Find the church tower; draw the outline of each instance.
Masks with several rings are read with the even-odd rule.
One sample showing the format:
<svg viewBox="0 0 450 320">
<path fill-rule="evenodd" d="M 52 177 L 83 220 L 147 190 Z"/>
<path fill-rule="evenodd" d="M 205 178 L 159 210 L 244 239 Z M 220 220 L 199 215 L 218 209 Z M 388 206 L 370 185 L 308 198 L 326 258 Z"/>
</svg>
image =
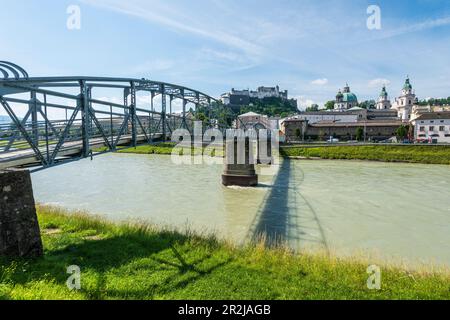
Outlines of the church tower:
<svg viewBox="0 0 450 320">
<path fill-rule="evenodd" d="M 352 93 L 348 84 L 347 83 L 342 92 L 340 89 L 336 97 L 334 109 L 334 110 L 344 112 L 351 108 L 359 106 L 358 105 L 358 101 L 357 96 L 353 93 Z"/>
<path fill-rule="evenodd" d="M 391 109 L 391 102 L 389 98 L 388 94 L 386 90 L 386 86 L 383 86 L 382 90 L 378 99 L 377 104 L 376 106 L 378 110 L 384 110 Z"/>
<path fill-rule="evenodd" d="M 396 99 L 392 108 L 398 110 L 398 116 L 401 120 L 405 122 L 409 122 L 411 118 L 411 114 L 413 109 L 414 104 L 417 102 L 417 99 L 409 78 L 407 76 L 401 95 Z"/>
</svg>

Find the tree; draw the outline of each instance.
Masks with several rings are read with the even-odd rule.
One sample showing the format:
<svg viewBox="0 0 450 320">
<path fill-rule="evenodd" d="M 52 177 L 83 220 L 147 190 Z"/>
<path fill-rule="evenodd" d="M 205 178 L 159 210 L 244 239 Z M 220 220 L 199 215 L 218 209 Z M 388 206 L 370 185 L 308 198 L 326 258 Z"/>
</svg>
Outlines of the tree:
<svg viewBox="0 0 450 320">
<path fill-rule="evenodd" d="M 376 105 L 376 104 L 375 100 L 367 100 L 359 104 L 359 107 L 365 109 L 374 109 Z"/>
<path fill-rule="evenodd" d="M 402 125 L 396 130 L 396 135 L 399 140 L 405 140 L 408 134 L 408 128 L 406 126 Z"/>
<path fill-rule="evenodd" d="M 319 105 L 315 104 L 310 105 L 312 106 L 306 108 L 306 111 L 309 112 L 314 112 L 319 111 Z"/>
<path fill-rule="evenodd" d="M 328 110 L 332 110 L 334 109 L 335 101 L 329 101 L 325 103 L 325 109 Z"/>
<path fill-rule="evenodd" d="M 356 131 L 356 138 L 358 141 L 362 141 L 364 137 L 364 129 L 360 127 L 358 127 Z"/>
</svg>

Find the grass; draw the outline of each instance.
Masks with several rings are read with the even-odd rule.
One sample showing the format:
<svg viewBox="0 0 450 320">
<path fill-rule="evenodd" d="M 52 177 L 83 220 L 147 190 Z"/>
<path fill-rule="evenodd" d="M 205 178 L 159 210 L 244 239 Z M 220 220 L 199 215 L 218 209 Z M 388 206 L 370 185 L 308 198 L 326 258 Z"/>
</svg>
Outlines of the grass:
<svg viewBox="0 0 450 320">
<path fill-rule="evenodd" d="M 11 149 L 14 150 L 24 150 L 29 149 L 31 148 L 27 141 L 21 140 L 17 140 L 11 145 Z M 0 143 L 0 148 L 2 148 L 6 147 L 9 143 L 9 141 L 7 140 L 1 140 Z M 40 140 L 39 143 L 39 147 L 45 147 L 46 145 L 46 141 L 44 140 Z M 55 140 L 49 140 L 49 145 L 53 145 L 57 144 L 57 141 Z"/>
<path fill-rule="evenodd" d="M 284 248 L 268 249 L 259 244 L 239 248 L 206 235 L 197 235 L 187 231 L 182 233 L 158 228 L 147 224 L 116 224 L 80 213 L 69 213 L 57 208 L 39 206 L 38 213 L 45 250 L 45 257 L 33 261 L 0 259 L 0 299 L 270 299 L 450 299 L 450 276 L 446 273 L 431 273 L 421 272 L 410 274 L 392 267 L 382 268 L 382 290 L 367 290 L 367 263 L 356 260 L 341 260 L 320 255 L 296 255 Z M 81 269 L 81 291 L 69 291 L 65 284 L 69 276 L 66 271 L 69 265 L 78 265 Z"/>
<path fill-rule="evenodd" d="M 150 145 L 140 145 L 135 148 L 130 148 L 122 149 L 117 152 L 121 153 L 125 153 L 144 154 L 154 154 L 167 155 L 171 155 L 172 151 L 176 144 L 172 143 L 158 143 L 160 144 Z"/>
<path fill-rule="evenodd" d="M 139 145 L 136 147 L 118 147 L 117 152 L 118 153 L 143 154 L 171 155 L 176 145 L 175 143 L 159 143 L 157 144 L 153 144 L 151 145 L 147 144 Z M 201 148 L 197 148 L 191 147 L 191 154 L 194 155 L 199 153 Z M 94 152 L 104 152 L 108 150 L 106 146 L 101 148 L 94 149 Z M 215 150 L 216 151 L 212 151 L 212 156 L 215 156 L 217 151 L 217 156 L 223 155 L 223 152 L 219 151 Z M 180 155 L 184 154 L 188 148 L 180 148 Z M 206 148 L 202 148 L 204 154 Z"/>
<path fill-rule="evenodd" d="M 389 146 L 383 145 L 375 145 L 369 146 L 365 145 L 363 146 L 283 146 L 280 149 L 280 154 L 285 157 L 296 158 L 315 158 L 328 159 L 351 160 L 362 160 L 392 162 L 401 162 L 450 165 L 450 146 L 435 146 L 413 145 L 393 145 Z M 135 148 L 131 148 L 119 147 L 117 153 L 151 154 L 170 155 L 175 145 L 174 143 L 160 143 L 152 145 L 140 145 Z M 96 149 L 95 152 L 100 152 L 108 150 L 105 148 Z M 217 156 L 223 156 L 223 152 L 219 150 Z M 190 152 L 195 153 L 195 149 L 193 147 Z"/>
<path fill-rule="evenodd" d="M 330 147 L 326 146 L 322 147 L 281 147 L 281 154 L 286 157 L 295 157 L 314 158 L 331 159 L 366 160 L 392 162 L 405 162 L 431 164 L 439 164 L 450 165 L 450 146 L 425 146 L 421 145 L 393 146 L 376 145 L 374 146 L 336 146 Z"/>
</svg>

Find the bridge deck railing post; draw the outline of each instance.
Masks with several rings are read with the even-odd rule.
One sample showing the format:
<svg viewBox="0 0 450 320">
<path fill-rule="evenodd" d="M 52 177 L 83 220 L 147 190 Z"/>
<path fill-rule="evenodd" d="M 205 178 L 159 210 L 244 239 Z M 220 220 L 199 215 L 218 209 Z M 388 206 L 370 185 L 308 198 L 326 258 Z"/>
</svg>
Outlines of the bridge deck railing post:
<svg viewBox="0 0 450 320">
<path fill-rule="evenodd" d="M 82 80 L 80 83 L 80 94 L 79 103 L 81 104 L 82 126 L 81 130 L 82 140 L 82 155 L 84 158 L 89 157 L 90 149 L 89 141 L 90 129 L 89 105 L 89 99 L 87 90 L 86 81 Z"/>
<path fill-rule="evenodd" d="M 137 143 L 137 139 L 136 112 L 136 92 L 135 83 L 131 81 L 131 97 L 130 114 L 131 118 L 132 136 L 132 146 L 136 148 Z"/>
<path fill-rule="evenodd" d="M 161 102 L 162 110 L 161 115 L 162 133 L 162 137 L 163 141 L 166 141 L 166 101 L 167 103 L 166 99 L 165 88 L 164 84 L 161 84 Z"/>
</svg>

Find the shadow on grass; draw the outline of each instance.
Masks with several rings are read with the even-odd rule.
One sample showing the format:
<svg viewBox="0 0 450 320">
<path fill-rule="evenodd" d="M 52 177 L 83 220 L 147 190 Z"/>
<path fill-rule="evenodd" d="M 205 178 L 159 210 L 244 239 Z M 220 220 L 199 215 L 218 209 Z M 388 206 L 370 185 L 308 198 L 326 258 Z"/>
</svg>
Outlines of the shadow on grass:
<svg viewBox="0 0 450 320">
<path fill-rule="evenodd" d="M 105 298 L 120 299 L 126 298 L 141 299 L 151 299 L 158 295 L 163 295 L 182 289 L 200 279 L 225 266 L 230 262 L 232 258 L 214 258 L 211 253 L 200 253 L 191 248 L 191 238 L 175 233 L 160 233 L 156 234 L 135 234 L 122 235 L 100 240 L 86 240 L 77 244 L 71 244 L 61 250 L 47 251 L 44 258 L 31 261 L 15 261 L 0 259 L 0 266 L 15 265 L 14 270 L 6 275 L 4 269 L 0 268 L 0 284 L 5 277 L 11 283 L 15 285 L 25 285 L 33 281 L 39 281 L 44 279 L 64 286 L 70 274 L 66 273 L 67 266 L 76 265 L 81 268 L 81 278 L 84 271 L 96 274 L 97 278 L 86 288 L 82 288 L 81 292 L 86 298 L 100 300 Z M 146 284 L 135 289 L 118 290 L 108 282 L 109 273 L 129 277 L 131 282 L 136 280 L 133 275 L 142 270 L 147 274 L 160 272 L 161 276 L 157 282 L 149 280 Z M 214 250 L 215 243 L 209 243 L 211 248 L 205 252 Z M 10 298 L 1 293 L 0 299 L 6 299 Z M 201 245 L 208 249 L 208 245 Z"/>
</svg>

